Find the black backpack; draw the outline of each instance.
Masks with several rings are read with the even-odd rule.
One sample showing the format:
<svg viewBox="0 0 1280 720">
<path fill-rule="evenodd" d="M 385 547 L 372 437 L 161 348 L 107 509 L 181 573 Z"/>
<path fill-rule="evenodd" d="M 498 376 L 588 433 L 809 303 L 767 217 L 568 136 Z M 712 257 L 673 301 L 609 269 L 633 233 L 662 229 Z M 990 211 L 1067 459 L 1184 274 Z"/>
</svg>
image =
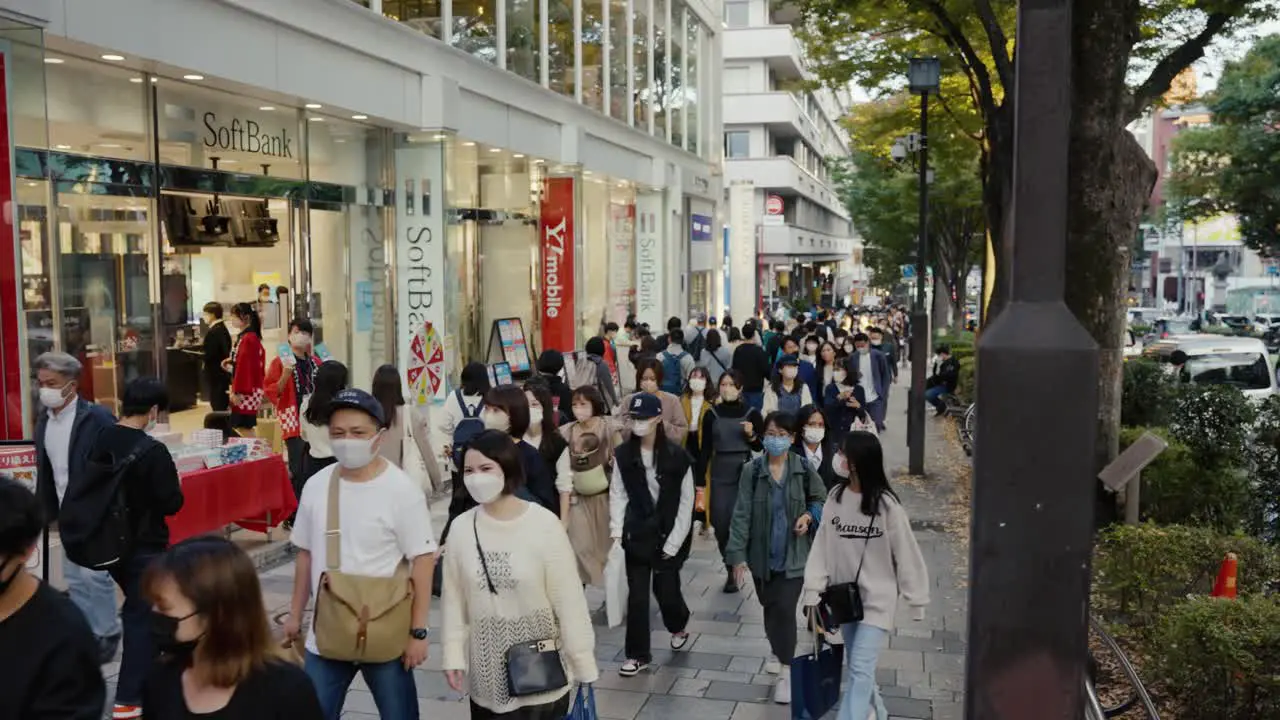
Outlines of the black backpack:
<svg viewBox="0 0 1280 720">
<path fill-rule="evenodd" d="M 473 412 L 469 412 L 461 390 L 455 390 L 455 397 L 459 404 L 463 417 L 456 425 L 453 432 L 452 443 L 453 462 L 456 469 L 460 472 L 463 464 L 463 458 L 467 446 L 471 440 L 485 429 L 483 421 L 480 416 L 484 406 L 483 399 L 479 402 Z"/>
<path fill-rule="evenodd" d="M 68 559 L 78 566 L 92 570 L 106 570 L 128 561 L 134 549 L 135 539 L 124 487 L 125 477 L 137 459 L 158 443 L 148 438 L 138 443 L 132 451 L 120 461 L 113 453 L 105 460 L 90 460 L 83 479 L 75 485 L 75 493 L 69 488 L 61 507 L 58 520 L 61 540 Z"/>
</svg>

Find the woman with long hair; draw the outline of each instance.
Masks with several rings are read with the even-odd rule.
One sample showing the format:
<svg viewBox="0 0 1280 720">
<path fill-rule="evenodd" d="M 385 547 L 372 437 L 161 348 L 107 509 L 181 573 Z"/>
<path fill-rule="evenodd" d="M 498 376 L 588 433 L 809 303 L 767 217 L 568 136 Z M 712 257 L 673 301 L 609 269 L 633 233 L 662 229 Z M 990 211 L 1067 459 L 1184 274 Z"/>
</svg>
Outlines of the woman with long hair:
<svg viewBox="0 0 1280 720">
<path fill-rule="evenodd" d="M 796 441 L 793 450 L 800 457 L 816 472 L 828 490 L 835 485 L 836 480 L 832 466 L 833 457 L 837 446 L 834 435 L 829 430 L 825 413 L 815 405 L 803 407 L 797 418 Z"/>
<path fill-rule="evenodd" d="M 474 438 L 464 453 L 463 483 L 474 507 L 459 517 L 459 528 L 443 560 L 442 665 L 450 688 L 469 694 L 472 719 L 557 720 L 568 715 L 572 683 L 592 683 L 598 678 L 593 631 L 586 600 L 573 567 L 573 551 L 561 522 L 552 513 L 518 496 L 525 477 L 522 459 L 511 436 L 504 432 L 489 429 Z M 507 650 L 515 645 L 549 640 L 558 651 L 567 675 L 566 686 L 514 697 L 509 690 Z"/>
<path fill-rule="evenodd" d="M 481 416 L 485 429 L 505 432 L 511 437 L 520 456 L 524 480 L 518 491 L 522 498 L 540 505 L 559 516 L 559 499 L 555 484 L 542 456 L 534 446 L 524 440 L 529 430 L 531 415 L 528 397 L 521 387 L 514 385 L 504 385 L 491 388 L 486 392 Z M 476 504 L 461 482 L 454 487 L 449 510 L 450 519 L 444 533 L 447 537 L 454 519 Z"/>
<path fill-rule="evenodd" d="M 835 442 L 840 443 L 856 422 L 860 425 L 866 424 L 874 431 L 874 423 L 870 423 L 866 408 L 865 392 L 860 383 L 857 363 L 842 358 L 833 369 L 831 382 L 824 388 L 823 403 L 830 428 L 829 432 Z"/>
<path fill-rule="evenodd" d="M 712 329 L 707 331 L 705 345 L 698 361 L 698 365 L 706 369 L 709 375 L 709 386 L 714 387 L 718 386 L 721 375 L 732 366 L 732 349 L 724 343 L 723 331 Z"/>
<path fill-rule="evenodd" d="M 249 720 L 275 720 L 284 716 L 296 720 L 322 720 L 323 716 L 314 686 L 303 670 L 281 659 L 269 627 L 257 572 L 249 556 L 232 542 L 214 534 L 186 539 L 156 558 L 144 577 L 143 588 L 152 605 L 152 636 L 161 654 L 154 662 L 143 694 L 146 720 L 187 720 L 194 718 Z"/>
<path fill-rule="evenodd" d="M 701 426 L 699 449 L 701 466 L 706 468 L 706 502 L 710 524 L 714 530 L 717 543 L 723 558 L 727 546 L 732 515 L 738 493 L 741 467 L 750 459 L 752 453 L 760 451 L 764 427 L 763 416 L 746 402 L 743 396 L 743 376 L 740 371 L 731 369 L 721 375 L 717 402 Z M 730 566 L 726 561 L 726 579 L 723 592 L 736 593 L 739 589 Z"/>
<path fill-rule="evenodd" d="M 524 443 L 536 448 L 542 460 L 545 472 L 550 475 L 556 494 L 556 513 L 567 525 L 572 489 L 572 480 L 570 466 L 570 456 L 567 451 L 568 443 L 559 432 L 559 413 L 556 409 L 549 385 L 541 378 L 533 378 L 525 383 L 524 390 L 529 406 L 529 426 L 522 439 Z"/>
<path fill-rule="evenodd" d="M 680 403 L 689 428 L 684 447 L 694 459 L 695 467 L 694 478 L 699 487 L 705 484 L 707 476 L 700 449 L 701 427 L 711 412 L 715 398 L 715 386 L 710 377 L 710 373 L 707 368 L 699 366 L 691 371 Z M 706 531 L 710 524 L 704 497 L 702 510 L 696 510 L 695 519 L 702 523 L 702 531 Z"/>
<path fill-rule="evenodd" d="M 425 469 L 429 485 L 424 485 L 423 489 L 427 494 L 442 487 L 441 469 L 431 446 L 429 435 L 430 423 L 426 406 L 408 406 L 403 396 L 400 373 L 394 365 L 384 364 L 375 371 L 372 381 L 370 394 L 382 405 L 386 419 L 382 441 L 377 453 L 404 470 L 421 484 L 421 470 Z M 414 467 L 418 462 L 420 457 L 424 468 Z M 409 442 L 417 453 L 415 458 Z"/>
<path fill-rule="evenodd" d="M 335 395 L 349 386 L 348 368 L 340 362 L 330 361 L 322 364 L 316 372 L 313 394 L 304 399 L 301 411 L 302 438 L 307 442 L 307 455 L 304 461 L 303 483 L 321 469 L 336 462 L 329 438 L 328 427 L 330 411 L 329 407 Z"/>
<path fill-rule="evenodd" d="M 842 624 L 848 680 L 838 716 L 840 720 L 866 720 L 874 703 L 877 720 L 889 718 L 876 684 L 875 673 L 878 657 L 892 631 L 899 596 L 915 609 L 914 618 L 920 621 L 929 602 L 928 571 L 907 516 L 885 473 L 882 448 L 877 437 L 871 433 L 850 431 L 833 461 L 837 484 L 822 509 L 822 516 L 832 520 L 820 524 L 805 570 L 802 606 L 812 619 L 823 592 L 832 587 L 852 583 L 859 595 L 864 613 L 861 622 Z"/>
<path fill-rule="evenodd" d="M 460 374 L 460 386 L 446 397 L 435 431 L 433 446 L 437 448 L 440 455 L 449 465 L 455 459 L 453 449 L 455 429 L 466 420 L 478 418 L 483 407 L 483 397 L 490 387 L 487 365 L 473 360 L 465 365 Z M 460 472 L 460 468 L 448 467 L 450 471 Z"/>
<path fill-rule="evenodd" d="M 686 628 L 691 614 L 682 596 L 680 571 L 690 551 L 694 500 L 693 462 L 686 451 L 663 432 L 662 403 L 656 395 L 639 392 L 627 403 L 630 439 L 618 447 L 610 489 L 610 534 L 623 549 L 628 590 L 625 648 L 626 659 L 618 673 L 629 678 L 644 670 L 651 663 L 650 608 L 650 587 L 658 603 L 665 628 L 671 633 L 670 647 L 674 650 L 684 649 L 690 639 Z"/>
<path fill-rule="evenodd" d="M 789 703 L 791 694 L 789 670 L 797 644 L 796 610 L 803 586 L 805 567 L 816 529 L 821 520 L 826 491 L 816 472 L 793 450 L 797 428 L 795 415 L 775 411 L 765 418 L 764 455 L 745 465 L 740 472 L 740 486 L 731 522 L 730 536 L 725 555 L 734 572 L 736 582 L 741 584 L 749 567 L 758 599 L 763 609 L 764 627 L 773 655 L 764 665 L 765 673 L 779 675 L 774 690 L 774 702 Z"/>
<path fill-rule="evenodd" d="M 258 413 L 265 399 L 265 379 L 266 357 L 262 341 L 260 316 L 250 303 L 237 303 L 231 309 L 231 325 L 239 330 L 234 343 L 231 355 L 224 363 L 232 376 L 230 400 L 231 427 L 244 430 L 244 434 L 253 435 Z"/>
<path fill-rule="evenodd" d="M 765 415 L 775 411 L 781 411 L 796 415 L 802 407 L 813 404 L 810 388 L 799 375 L 800 362 L 795 355 L 787 354 L 779 359 L 771 382 L 766 384 L 762 410 Z M 788 338 L 787 345 L 795 345 L 794 340 Z"/>
<path fill-rule="evenodd" d="M 605 401 L 597 388 L 588 386 L 575 389 L 572 398 L 573 421 L 559 429 L 567 442 L 572 482 L 572 491 L 566 528 L 575 554 L 582 583 L 603 586 L 603 572 L 610 544 L 609 523 L 609 482 L 614 460 L 614 448 L 621 440 L 610 424 Z"/>
<path fill-rule="evenodd" d="M 811 389 L 812 396 L 816 401 L 822 398 L 824 390 L 832 381 L 835 369 L 839 362 L 839 352 L 835 344 L 830 341 L 823 341 L 818 349 L 815 371 L 815 381 Z"/>
<path fill-rule="evenodd" d="M 613 411 L 624 438 L 628 437 L 630 408 L 638 394 L 649 394 L 658 398 L 662 406 L 663 429 L 669 439 L 683 447 L 689 427 L 679 396 L 660 390 L 665 373 L 662 362 L 654 357 L 645 357 L 635 362 L 637 392 L 623 398 L 622 403 Z"/>
</svg>

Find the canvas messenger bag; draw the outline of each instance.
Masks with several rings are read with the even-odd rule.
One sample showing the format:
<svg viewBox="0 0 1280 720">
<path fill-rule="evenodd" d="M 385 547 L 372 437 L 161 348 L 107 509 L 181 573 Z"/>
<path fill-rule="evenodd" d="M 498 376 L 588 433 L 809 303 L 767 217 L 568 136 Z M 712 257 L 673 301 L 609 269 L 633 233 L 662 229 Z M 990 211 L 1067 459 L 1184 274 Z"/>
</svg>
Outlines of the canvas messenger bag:
<svg viewBox="0 0 1280 720">
<path fill-rule="evenodd" d="M 382 663 L 401 657 L 409 641 L 412 619 L 413 587 L 407 563 L 403 561 L 391 577 L 372 577 L 340 572 L 341 559 L 339 507 L 340 479 L 337 471 L 329 479 L 326 543 L 326 570 L 320 578 L 315 605 L 314 630 L 317 648 L 322 658 L 365 663 Z"/>
</svg>

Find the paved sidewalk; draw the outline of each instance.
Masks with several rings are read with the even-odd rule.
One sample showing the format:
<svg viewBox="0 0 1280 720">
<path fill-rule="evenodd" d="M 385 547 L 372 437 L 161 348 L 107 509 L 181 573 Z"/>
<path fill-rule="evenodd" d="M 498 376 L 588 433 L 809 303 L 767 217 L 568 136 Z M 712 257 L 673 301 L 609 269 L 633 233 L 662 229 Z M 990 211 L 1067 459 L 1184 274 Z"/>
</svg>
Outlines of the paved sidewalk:
<svg viewBox="0 0 1280 720">
<path fill-rule="evenodd" d="M 762 663 L 771 654 L 763 633 L 762 614 L 750 586 L 734 596 L 722 593 L 724 573 L 713 538 L 695 538 L 694 550 L 683 571 L 685 598 L 694 614 L 688 629 L 694 635 L 686 651 L 670 652 L 667 632 L 653 632 L 654 669 L 635 678 L 622 678 L 616 673 L 622 662 L 624 629 L 603 627 L 603 612 L 596 612 L 597 648 L 602 676 L 596 686 L 599 717 L 609 720 L 670 720 L 675 717 L 702 720 L 780 720 L 791 717 L 787 707 L 771 703 L 773 676 L 762 674 Z M 929 479 L 896 478 L 906 469 L 905 427 L 906 385 L 895 386 L 888 415 L 890 426 L 883 437 L 888 468 L 918 536 L 933 582 L 932 599 L 925 622 L 912 622 L 905 606 L 900 608 L 897 628 L 881 656 L 877 676 L 891 718 L 906 720 L 956 720 L 961 719 L 967 598 L 963 585 L 968 550 L 944 529 L 951 512 L 954 483 L 946 474 L 948 465 L 955 466 L 960 451 L 949 438 L 950 424 L 929 417 Z M 449 689 L 440 670 L 440 646 L 433 644 L 428 662 L 416 673 L 421 712 L 424 720 L 462 720 L 469 717 L 467 702 Z M 289 563 L 261 575 L 268 611 L 273 615 L 287 610 L 294 566 Z M 369 720 L 378 717 L 371 696 L 358 677 L 347 699 L 344 718 Z M 592 588 L 587 593 L 592 609 L 603 605 L 603 592 Z M 431 626 L 440 626 L 439 607 L 432 607 Z M 432 515 L 443 515 L 444 504 L 436 504 Z M 106 668 L 112 679 L 117 670 L 115 665 Z M 437 533 L 443 526 L 443 517 L 436 521 Z"/>
</svg>

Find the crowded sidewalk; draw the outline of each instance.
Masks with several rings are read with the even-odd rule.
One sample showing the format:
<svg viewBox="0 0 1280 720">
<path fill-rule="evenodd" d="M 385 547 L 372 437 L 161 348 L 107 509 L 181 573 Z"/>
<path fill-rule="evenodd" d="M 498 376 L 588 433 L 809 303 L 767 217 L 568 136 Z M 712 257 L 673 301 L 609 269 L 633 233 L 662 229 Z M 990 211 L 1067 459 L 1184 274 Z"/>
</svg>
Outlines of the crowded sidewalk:
<svg viewBox="0 0 1280 720">
<path fill-rule="evenodd" d="M 776 676 L 763 674 L 763 662 L 771 653 L 763 628 L 762 612 L 749 582 L 739 594 L 723 594 L 724 573 L 713 536 L 695 538 L 692 554 L 682 571 L 685 598 L 693 614 L 688 629 L 693 638 L 684 651 L 667 651 L 670 638 L 666 632 L 653 632 L 654 667 L 636 677 L 624 678 L 616 674 L 623 661 L 624 627 L 606 628 L 601 589 L 587 590 L 596 630 L 596 652 L 601 672 L 596 694 L 599 716 L 607 720 L 669 720 L 674 717 L 707 720 L 780 720 L 791 717 L 787 705 L 776 705 L 769 699 Z M 882 437 L 888 470 L 910 519 L 933 582 L 931 605 L 923 622 L 912 621 L 908 607 L 901 605 L 889 646 L 881 653 L 877 678 L 891 718 L 906 720 L 954 720 L 961 717 L 966 626 L 967 546 L 951 529 L 968 525 L 957 518 L 967 494 L 957 495 L 956 470 L 965 462 L 947 422 L 928 417 L 927 479 L 906 478 L 906 386 L 899 383 L 891 396 L 887 430 Z M 440 604 L 437 598 L 431 609 L 432 644 L 428 661 L 415 672 L 421 715 L 432 720 L 463 720 L 470 716 L 467 702 L 447 686 L 440 664 Z M 273 618 L 287 611 L 294 575 L 293 562 L 285 562 L 260 574 L 266 607 Z M 343 718 L 374 720 L 377 716 L 372 696 L 357 676 L 346 702 Z M 432 504 L 433 526 L 444 528 L 448 499 Z M 119 663 L 104 666 L 110 696 Z"/>
</svg>

